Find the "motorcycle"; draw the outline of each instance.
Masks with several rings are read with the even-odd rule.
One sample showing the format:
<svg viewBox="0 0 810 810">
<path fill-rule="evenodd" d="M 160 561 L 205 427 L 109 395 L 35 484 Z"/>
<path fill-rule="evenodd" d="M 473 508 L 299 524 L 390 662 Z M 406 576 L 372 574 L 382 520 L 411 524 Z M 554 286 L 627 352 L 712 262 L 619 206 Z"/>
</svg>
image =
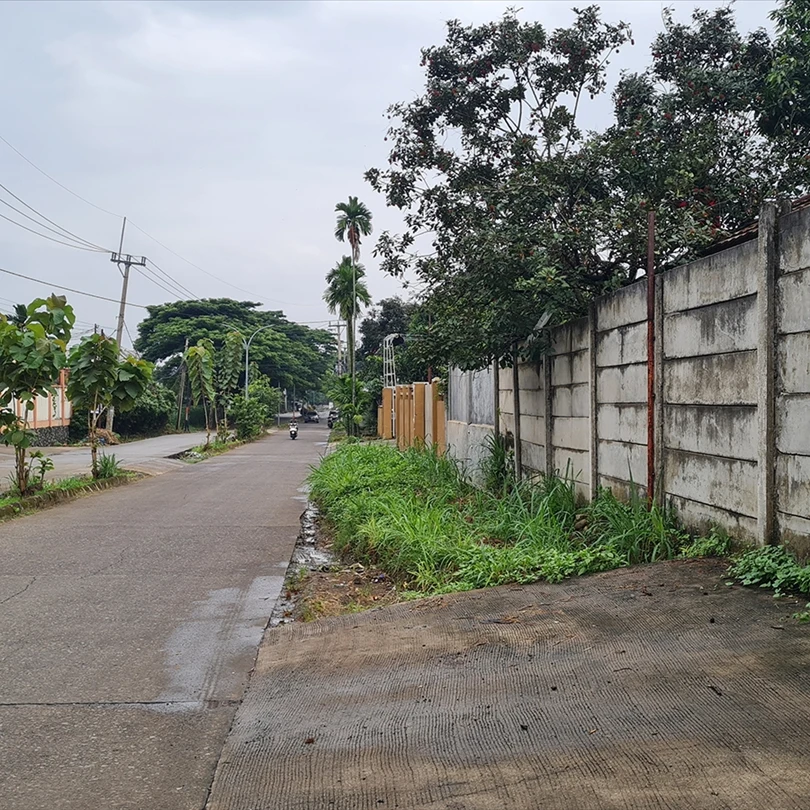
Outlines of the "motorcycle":
<svg viewBox="0 0 810 810">
<path fill-rule="evenodd" d="M 298 432 L 298 425 L 295 423 L 291 423 L 289 427 L 290 437 L 293 441 L 297 438 Z"/>
</svg>

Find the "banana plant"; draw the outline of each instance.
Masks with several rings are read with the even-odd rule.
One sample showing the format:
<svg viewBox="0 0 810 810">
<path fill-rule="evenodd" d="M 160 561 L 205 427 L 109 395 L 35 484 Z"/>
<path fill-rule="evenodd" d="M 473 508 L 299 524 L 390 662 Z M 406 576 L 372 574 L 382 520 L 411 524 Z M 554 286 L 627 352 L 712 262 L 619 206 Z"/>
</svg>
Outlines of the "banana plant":
<svg viewBox="0 0 810 810">
<path fill-rule="evenodd" d="M 209 339 L 203 339 L 195 346 L 190 346 L 186 351 L 184 357 L 189 377 L 193 405 L 202 404 L 205 419 L 206 431 L 206 439 L 205 448 L 207 449 L 210 444 L 211 423 L 212 413 L 215 419 L 216 397 L 216 391 L 214 381 L 214 364 L 213 345 Z"/>
</svg>

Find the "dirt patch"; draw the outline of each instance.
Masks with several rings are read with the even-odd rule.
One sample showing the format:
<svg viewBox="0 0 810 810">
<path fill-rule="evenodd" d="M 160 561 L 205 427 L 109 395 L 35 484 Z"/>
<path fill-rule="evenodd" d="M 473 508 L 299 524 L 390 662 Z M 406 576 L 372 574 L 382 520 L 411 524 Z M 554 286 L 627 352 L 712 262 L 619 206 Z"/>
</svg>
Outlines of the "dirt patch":
<svg viewBox="0 0 810 810">
<path fill-rule="evenodd" d="M 301 519 L 301 527 L 285 581 L 285 585 L 271 619 L 271 627 L 297 621 L 307 622 L 320 618 L 333 617 L 351 613 L 358 613 L 371 608 L 393 604 L 401 600 L 401 593 L 394 581 L 383 571 L 339 558 L 334 551 L 333 544 L 314 505 L 309 504 Z"/>
</svg>

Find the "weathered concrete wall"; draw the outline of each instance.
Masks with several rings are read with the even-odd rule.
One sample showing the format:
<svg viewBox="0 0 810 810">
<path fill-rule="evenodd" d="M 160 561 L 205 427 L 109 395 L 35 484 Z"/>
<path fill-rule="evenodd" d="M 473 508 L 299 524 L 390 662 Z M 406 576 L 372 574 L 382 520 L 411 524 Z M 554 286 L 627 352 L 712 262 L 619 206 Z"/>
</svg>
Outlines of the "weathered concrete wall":
<svg viewBox="0 0 810 810">
<path fill-rule="evenodd" d="M 776 527 L 783 541 L 791 546 L 805 558 L 810 556 L 810 238 L 810 214 L 805 210 L 782 217 L 779 224 L 780 238 L 775 296 L 776 326 L 777 332 L 775 365 L 776 369 L 775 460 Z"/>
<path fill-rule="evenodd" d="M 660 275 L 657 279 L 654 366 L 655 494 L 676 506 L 686 526 L 701 531 L 717 523 L 741 539 L 762 543 L 782 540 L 804 556 L 810 555 L 810 208 L 777 217 L 776 206 L 765 206 L 758 238 Z M 647 282 L 643 280 L 595 302 L 588 317 L 553 330 L 551 351 L 540 365 L 519 366 L 521 443 L 524 471 L 568 474 L 576 479 L 578 492 L 586 497 L 604 485 L 625 496 L 633 485 L 646 492 L 648 455 Z M 473 445 L 485 425 L 493 425 L 494 375 L 491 369 L 473 374 L 450 373 L 450 387 L 457 444 L 463 460 L 481 459 Z M 515 435 L 512 370 L 503 368 L 498 375 L 500 431 Z"/>
</svg>

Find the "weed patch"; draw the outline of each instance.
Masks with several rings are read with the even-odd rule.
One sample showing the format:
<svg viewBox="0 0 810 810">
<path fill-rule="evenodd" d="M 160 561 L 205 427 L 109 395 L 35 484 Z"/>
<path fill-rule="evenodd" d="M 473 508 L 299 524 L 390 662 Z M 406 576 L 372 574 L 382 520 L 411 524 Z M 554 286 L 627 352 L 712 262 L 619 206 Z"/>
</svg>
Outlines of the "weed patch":
<svg viewBox="0 0 810 810">
<path fill-rule="evenodd" d="M 729 575 L 746 585 L 755 585 L 760 587 L 773 589 L 775 597 L 789 593 L 810 594 L 810 565 L 801 566 L 786 549 L 780 546 L 766 546 L 743 553 L 733 563 L 729 570 Z"/>
<path fill-rule="evenodd" d="M 548 477 L 539 484 L 513 484 L 493 470 L 493 491 L 480 491 L 467 484 L 452 461 L 425 449 L 401 452 L 387 445 L 350 443 L 330 454 L 310 476 L 311 496 L 333 529 L 335 551 L 386 571 L 404 590 L 420 594 L 458 591 L 510 583 L 524 583 L 544 579 L 551 582 L 632 564 L 674 558 L 688 541 L 671 511 L 656 506 L 649 510 L 638 497 L 625 504 L 604 490 L 590 505 L 578 509 L 572 482 Z"/>
</svg>

